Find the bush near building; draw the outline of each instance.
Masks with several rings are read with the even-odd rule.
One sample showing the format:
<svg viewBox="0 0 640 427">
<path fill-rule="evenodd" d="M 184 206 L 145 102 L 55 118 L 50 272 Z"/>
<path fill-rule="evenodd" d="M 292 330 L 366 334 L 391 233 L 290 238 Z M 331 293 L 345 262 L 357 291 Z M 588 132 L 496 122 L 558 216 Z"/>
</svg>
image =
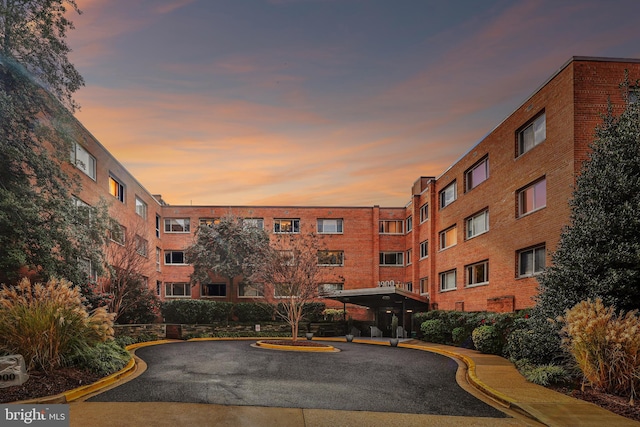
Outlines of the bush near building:
<svg viewBox="0 0 640 427">
<path fill-rule="evenodd" d="M 91 359 L 97 357 L 108 359 L 95 348 L 113 339 L 113 314 L 108 313 L 101 307 L 89 313 L 84 305 L 79 289 L 67 281 L 53 279 L 44 284 L 40 283 L 32 284 L 26 277 L 15 286 L 8 286 L 0 290 L 0 354 L 22 354 L 29 370 L 51 371 L 66 365 L 72 365 L 76 360 L 83 359 L 87 364 L 92 365 Z"/>
</svg>

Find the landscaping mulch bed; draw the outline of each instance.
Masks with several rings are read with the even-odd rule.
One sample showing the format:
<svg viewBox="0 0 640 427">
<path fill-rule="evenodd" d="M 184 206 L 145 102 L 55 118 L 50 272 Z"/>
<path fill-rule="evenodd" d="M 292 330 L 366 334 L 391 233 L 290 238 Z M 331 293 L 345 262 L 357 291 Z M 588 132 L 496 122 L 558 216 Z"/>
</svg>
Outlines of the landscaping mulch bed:
<svg viewBox="0 0 640 427">
<path fill-rule="evenodd" d="M 62 393 L 75 388 L 89 384 L 101 379 L 101 376 L 85 370 L 70 367 L 66 367 L 48 373 L 40 372 L 31 372 L 29 378 L 23 385 L 4 388 L 0 388 L 0 403 L 12 402 L 50 396 Z"/>
<path fill-rule="evenodd" d="M 583 393 L 579 388 L 577 389 L 566 387 L 551 387 L 556 391 L 570 396 L 575 398 L 595 404 L 609 411 L 633 420 L 640 421 L 640 401 L 637 401 L 635 406 L 629 405 L 629 398 L 612 395 L 587 388 L 586 387 Z"/>
<path fill-rule="evenodd" d="M 262 340 L 263 342 L 274 345 L 292 346 L 313 347 L 329 347 L 329 345 L 318 342 L 311 341 L 307 340 L 299 340 L 295 341 L 289 340 Z"/>
</svg>

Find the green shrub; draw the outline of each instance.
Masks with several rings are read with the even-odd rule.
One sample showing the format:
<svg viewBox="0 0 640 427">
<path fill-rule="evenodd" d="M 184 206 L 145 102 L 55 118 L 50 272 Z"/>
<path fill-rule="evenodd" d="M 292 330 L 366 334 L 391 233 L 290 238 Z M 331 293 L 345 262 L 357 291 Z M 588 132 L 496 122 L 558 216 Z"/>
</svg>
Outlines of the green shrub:
<svg viewBox="0 0 640 427">
<path fill-rule="evenodd" d="M 47 371 L 55 369 L 77 354 L 98 343 L 113 337 L 113 315 L 108 313 L 101 307 L 89 314 L 83 303 L 79 289 L 65 280 L 51 280 L 45 284 L 31 284 L 28 279 L 24 279 L 17 285 L 0 289 L 0 351 L 12 354 L 23 354 L 28 370 L 37 369 Z"/>
<path fill-rule="evenodd" d="M 130 354 L 114 340 L 98 343 L 95 345 L 87 348 L 70 358 L 69 363 L 71 365 L 89 370 L 102 376 L 107 376 L 124 368 L 131 358 Z"/>
<path fill-rule="evenodd" d="M 499 355 L 502 353 L 503 345 L 498 329 L 492 325 L 483 325 L 473 330 L 472 337 L 475 348 L 482 353 Z"/>
<path fill-rule="evenodd" d="M 425 320 L 421 325 L 421 330 L 423 334 L 423 340 L 434 343 L 445 343 L 447 340 L 447 335 L 446 331 L 445 326 L 442 320 L 439 319 Z"/>
<path fill-rule="evenodd" d="M 563 353 L 560 347 L 559 325 L 548 320 L 532 316 L 527 319 L 518 319 L 514 324 L 513 329 L 507 337 L 506 343 L 503 352 L 504 356 L 513 361 L 524 359 L 528 359 L 532 364 L 539 365 L 543 365 L 564 360 Z"/>
<path fill-rule="evenodd" d="M 472 337 L 472 330 L 466 327 L 457 327 L 452 330 L 452 343 L 456 346 L 467 348 L 474 348 Z"/>
<path fill-rule="evenodd" d="M 265 303 L 245 302 L 247 303 L 238 303 L 233 305 L 233 313 L 237 318 L 239 322 L 249 322 L 272 321 L 274 314 L 274 308 L 271 304 Z"/>
<path fill-rule="evenodd" d="M 162 315 L 166 323 L 197 324 L 207 324 L 218 321 L 225 321 L 229 319 L 233 305 L 229 302 L 200 300 L 188 299 L 179 299 L 163 302 L 161 307 Z"/>
<path fill-rule="evenodd" d="M 535 365 L 531 364 L 526 358 L 522 360 L 516 361 L 515 366 L 519 371 L 528 381 L 539 385 L 546 386 L 554 384 L 559 384 L 567 382 L 571 377 L 567 370 L 562 366 L 553 364 Z"/>
</svg>

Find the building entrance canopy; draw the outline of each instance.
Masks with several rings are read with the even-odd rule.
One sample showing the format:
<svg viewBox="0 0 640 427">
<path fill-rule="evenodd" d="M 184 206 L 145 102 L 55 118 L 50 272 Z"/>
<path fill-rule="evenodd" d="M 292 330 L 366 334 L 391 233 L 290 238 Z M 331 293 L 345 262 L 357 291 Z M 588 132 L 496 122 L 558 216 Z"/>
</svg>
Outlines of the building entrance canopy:
<svg viewBox="0 0 640 427">
<path fill-rule="evenodd" d="M 353 304 L 368 307 L 377 311 L 382 309 L 389 310 L 401 310 L 406 313 L 409 310 L 415 312 L 428 310 L 429 302 L 428 298 L 406 290 L 394 287 L 378 287 L 372 288 L 331 291 L 321 296 L 325 298 L 336 300 L 346 304 Z"/>
</svg>

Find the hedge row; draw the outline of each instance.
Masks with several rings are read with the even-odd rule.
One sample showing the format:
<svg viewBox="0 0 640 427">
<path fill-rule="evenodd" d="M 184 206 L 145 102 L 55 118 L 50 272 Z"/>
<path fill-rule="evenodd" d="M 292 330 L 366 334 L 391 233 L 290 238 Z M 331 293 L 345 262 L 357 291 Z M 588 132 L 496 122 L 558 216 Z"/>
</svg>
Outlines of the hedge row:
<svg viewBox="0 0 640 427">
<path fill-rule="evenodd" d="M 251 322 L 270 321 L 277 318 L 277 311 L 284 312 L 280 303 L 275 307 L 269 303 L 254 302 L 236 303 L 195 299 L 177 299 L 163 302 L 161 308 L 161 312 L 165 322 L 170 323 L 193 324 L 207 324 L 221 321 L 236 320 L 240 322 Z M 317 303 L 306 303 L 304 307 L 305 321 L 315 322 L 323 319 L 322 313 L 327 305 L 323 303 Z"/>
<path fill-rule="evenodd" d="M 515 342 L 519 332 L 526 327 L 527 310 L 513 313 L 467 312 L 435 310 L 424 313 L 417 313 L 413 318 L 418 322 L 425 341 L 446 344 L 475 349 L 485 353 L 503 355 L 510 357 L 512 353 L 517 352 L 517 343 Z"/>
</svg>

